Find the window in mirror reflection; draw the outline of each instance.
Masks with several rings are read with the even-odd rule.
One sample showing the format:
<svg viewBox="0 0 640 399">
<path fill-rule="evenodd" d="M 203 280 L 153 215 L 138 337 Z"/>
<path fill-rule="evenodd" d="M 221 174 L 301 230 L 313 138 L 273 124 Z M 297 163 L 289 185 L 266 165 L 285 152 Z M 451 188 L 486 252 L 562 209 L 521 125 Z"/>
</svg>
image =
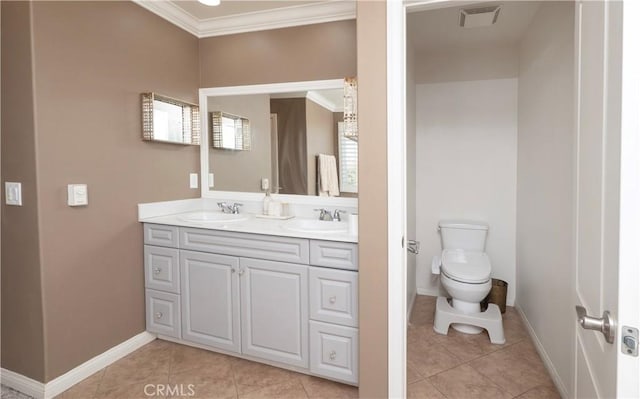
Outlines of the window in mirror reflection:
<svg viewBox="0 0 640 399">
<path fill-rule="evenodd" d="M 220 111 L 211 112 L 212 140 L 212 146 L 215 148 L 231 150 L 251 150 L 251 140 L 250 123 L 248 119 Z"/>
</svg>

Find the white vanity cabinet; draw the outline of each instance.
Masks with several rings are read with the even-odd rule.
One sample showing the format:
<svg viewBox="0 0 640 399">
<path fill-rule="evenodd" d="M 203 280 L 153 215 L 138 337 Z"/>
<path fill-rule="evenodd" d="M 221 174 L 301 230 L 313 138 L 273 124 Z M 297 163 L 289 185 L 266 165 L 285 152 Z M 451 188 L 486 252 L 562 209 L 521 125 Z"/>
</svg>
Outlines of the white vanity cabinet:
<svg viewBox="0 0 640 399">
<path fill-rule="evenodd" d="M 147 304 L 147 330 L 160 336 L 255 360 L 262 360 L 268 363 L 353 384 L 358 383 L 357 244 L 206 229 L 160 225 L 145 223 L 145 277 Z"/>
</svg>

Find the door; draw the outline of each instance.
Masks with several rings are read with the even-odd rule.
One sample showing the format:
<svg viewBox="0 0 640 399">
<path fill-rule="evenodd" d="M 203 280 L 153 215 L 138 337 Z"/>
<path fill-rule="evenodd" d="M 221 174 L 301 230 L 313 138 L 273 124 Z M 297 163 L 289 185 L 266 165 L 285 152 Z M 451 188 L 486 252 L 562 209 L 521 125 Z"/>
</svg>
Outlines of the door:
<svg viewBox="0 0 640 399">
<path fill-rule="evenodd" d="M 618 283 L 635 275 L 635 293 L 638 289 L 637 272 L 626 274 L 638 265 L 630 264 L 623 255 L 626 248 L 622 244 L 629 239 L 629 232 L 620 229 L 627 210 L 619 205 L 629 203 L 624 185 L 630 184 L 637 186 L 637 182 L 620 181 L 629 165 L 621 156 L 621 140 L 630 132 L 623 127 L 625 115 L 621 112 L 627 105 L 623 96 L 623 72 L 627 56 L 627 42 L 623 62 L 623 2 L 579 1 L 576 8 L 577 71 L 576 212 L 575 302 L 577 307 L 583 307 L 589 316 L 600 318 L 607 310 L 614 320 L 621 317 L 623 323 L 628 323 L 627 313 L 619 313 L 619 304 L 629 300 L 629 285 Z M 581 398 L 637 397 L 637 374 L 631 379 L 623 378 L 619 366 L 623 357 L 620 336 L 620 322 L 611 325 L 614 336 L 607 340 L 605 334 L 582 328 L 576 323 L 576 355 L 574 397 Z M 639 206 L 636 192 L 635 214 Z M 635 55 L 639 54 L 635 37 Z M 624 1 L 625 11 L 631 2 Z M 636 75 L 634 90 L 638 90 Z M 633 134 L 638 135 L 637 123 Z M 638 108 L 632 113 L 637 115 Z M 637 248 L 637 230 L 635 240 Z"/>
<path fill-rule="evenodd" d="M 182 338 L 189 341 L 212 347 L 240 353 L 240 314 L 239 281 L 238 273 L 239 267 L 239 259 L 235 257 L 188 251 L 180 251 L 182 300 L 181 306 L 182 312 Z"/>
<path fill-rule="evenodd" d="M 308 267 L 287 263 L 242 258 L 240 262 L 242 323 L 242 345 L 244 354 L 295 366 L 308 368 Z"/>
</svg>

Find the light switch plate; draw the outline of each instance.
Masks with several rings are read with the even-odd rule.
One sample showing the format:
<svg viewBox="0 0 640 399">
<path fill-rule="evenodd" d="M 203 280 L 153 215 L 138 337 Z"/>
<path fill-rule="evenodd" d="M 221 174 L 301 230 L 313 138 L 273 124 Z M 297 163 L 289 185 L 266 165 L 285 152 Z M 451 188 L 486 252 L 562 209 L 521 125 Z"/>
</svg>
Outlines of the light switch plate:
<svg viewBox="0 0 640 399">
<path fill-rule="evenodd" d="M 269 183 L 269 179 L 267 178 L 262 178 L 261 181 L 261 189 L 264 191 L 269 189 L 270 188 Z"/>
<path fill-rule="evenodd" d="M 21 183 L 17 182 L 5 182 L 5 200 L 7 205 L 22 206 L 22 200 Z"/>
<path fill-rule="evenodd" d="M 88 205 L 88 189 L 86 184 L 68 184 L 68 206 L 84 206 Z"/>
<path fill-rule="evenodd" d="M 212 188 L 214 187 L 214 175 L 213 173 L 209 173 L 208 179 L 209 187 Z"/>
<path fill-rule="evenodd" d="M 190 188 L 195 189 L 199 188 L 198 187 L 198 174 L 196 173 L 190 173 Z"/>
</svg>

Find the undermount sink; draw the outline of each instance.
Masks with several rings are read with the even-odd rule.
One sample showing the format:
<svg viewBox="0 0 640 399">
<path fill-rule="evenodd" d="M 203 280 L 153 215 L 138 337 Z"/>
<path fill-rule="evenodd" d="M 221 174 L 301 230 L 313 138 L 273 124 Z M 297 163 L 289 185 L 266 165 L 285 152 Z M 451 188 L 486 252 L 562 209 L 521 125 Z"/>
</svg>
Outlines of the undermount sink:
<svg viewBox="0 0 640 399">
<path fill-rule="evenodd" d="M 248 218 L 244 215 L 240 214 L 234 214 L 224 213 L 217 211 L 197 211 L 179 215 L 178 218 L 182 220 L 187 222 L 208 223 L 220 223 L 237 222 L 246 220 Z"/>
<path fill-rule="evenodd" d="M 313 219 L 294 219 L 283 224 L 283 228 L 294 232 L 313 233 L 346 233 L 348 229 L 348 226 L 346 222 L 330 221 L 324 221 Z"/>
</svg>

